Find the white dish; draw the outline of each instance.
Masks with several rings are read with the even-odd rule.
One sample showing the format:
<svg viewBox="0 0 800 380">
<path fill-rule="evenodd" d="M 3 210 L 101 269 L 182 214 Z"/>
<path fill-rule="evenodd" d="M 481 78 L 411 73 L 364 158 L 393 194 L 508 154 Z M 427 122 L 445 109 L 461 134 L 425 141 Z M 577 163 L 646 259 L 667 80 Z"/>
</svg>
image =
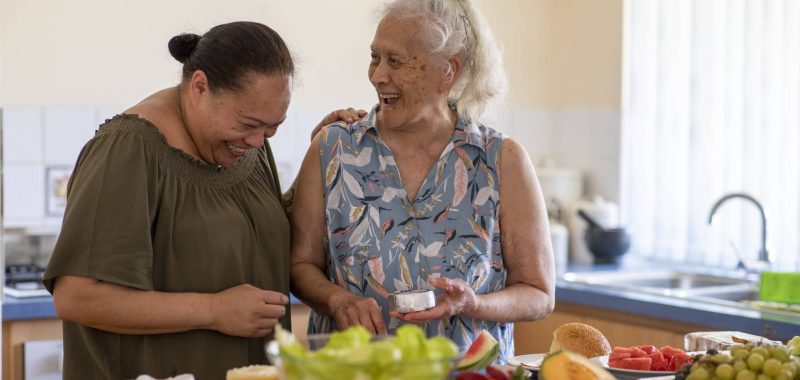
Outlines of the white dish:
<svg viewBox="0 0 800 380">
<path fill-rule="evenodd" d="M 516 356 L 508 360 L 508 365 L 514 366 L 518 366 L 520 365 L 524 368 L 533 371 L 538 371 L 539 368 L 545 356 L 546 356 L 550 353 L 542 353 L 538 354 L 532 354 L 522 355 Z M 594 357 L 589 359 L 603 366 L 607 366 L 607 356 L 605 362 L 600 361 L 601 357 Z"/>
<path fill-rule="evenodd" d="M 508 365 L 517 366 L 521 365 L 523 368 L 531 370 L 538 370 L 539 366 L 540 366 L 543 359 L 548 353 L 542 353 L 540 354 L 533 354 L 521 355 L 513 357 L 508 360 Z"/>
<path fill-rule="evenodd" d="M 609 367 L 608 364 L 608 355 L 595 358 L 602 366 L 620 380 L 650 378 L 674 378 L 676 372 L 672 371 L 653 371 L 633 370 Z"/>
<path fill-rule="evenodd" d="M 606 369 L 620 379 L 635 379 L 648 378 L 648 380 L 663 380 L 674 379 L 676 372 L 674 371 L 650 371 L 632 370 L 608 367 L 608 355 L 594 358 Z M 685 353 L 693 357 L 698 354 L 704 354 L 706 351 L 685 352 Z M 723 351 L 720 353 L 729 354 L 729 351 Z"/>
</svg>

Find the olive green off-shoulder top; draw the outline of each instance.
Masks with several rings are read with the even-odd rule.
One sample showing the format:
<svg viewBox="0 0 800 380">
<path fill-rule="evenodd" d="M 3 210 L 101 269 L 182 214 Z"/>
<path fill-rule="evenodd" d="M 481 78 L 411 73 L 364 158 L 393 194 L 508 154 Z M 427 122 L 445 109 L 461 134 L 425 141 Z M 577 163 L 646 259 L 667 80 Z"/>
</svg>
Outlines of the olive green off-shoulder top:
<svg viewBox="0 0 800 380">
<path fill-rule="evenodd" d="M 60 276 L 82 276 L 137 289 L 164 292 L 190 292 L 213 293 L 244 283 L 289 295 L 289 223 L 282 203 L 277 174 L 269 145 L 249 151 L 234 168 L 221 168 L 201 163 L 185 153 L 168 145 L 164 137 L 152 123 L 135 115 L 122 114 L 106 121 L 81 152 L 69 184 L 67 204 L 62 229 L 45 275 L 45 284 L 52 293 L 54 279 Z M 118 334 L 64 321 L 64 379 L 132 379 L 141 374 L 162 378 L 190 372 L 198 379 L 223 379 L 229 368 L 266 362 L 264 346 L 268 338 L 239 338 L 208 330 L 198 330 L 181 333 L 142 335 Z M 157 315 L 158 309 L 140 311 Z M 281 324 L 287 327 L 289 312 Z"/>
</svg>

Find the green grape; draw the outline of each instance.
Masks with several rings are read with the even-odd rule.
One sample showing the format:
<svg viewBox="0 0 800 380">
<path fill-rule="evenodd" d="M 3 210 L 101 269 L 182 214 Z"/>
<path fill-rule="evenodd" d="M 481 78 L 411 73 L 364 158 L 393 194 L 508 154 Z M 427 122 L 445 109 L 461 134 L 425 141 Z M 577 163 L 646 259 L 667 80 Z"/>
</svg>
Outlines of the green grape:
<svg viewBox="0 0 800 380">
<path fill-rule="evenodd" d="M 800 336 L 795 336 L 787 343 L 787 347 L 798 348 L 800 348 Z"/>
<path fill-rule="evenodd" d="M 696 363 L 692 364 L 692 365 L 690 369 L 690 373 L 695 372 L 697 368 L 701 367 L 700 366 L 699 363 Z"/>
<path fill-rule="evenodd" d="M 730 353 L 733 354 L 734 354 L 739 351 L 744 349 L 746 348 L 742 345 L 737 344 L 737 345 L 732 346 L 730 349 Z"/>
<path fill-rule="evenodd" d="M 766 348 L 762 347 L 758 347 L 751 350 L 751 354 L 759 354 L 764 358 L 762 359 L 767 359 L 771 357 L 770 353 L 769 352 Z"/>
<path fill-rule="evenodd" d="M 708 359 L 714 363 L 720 364 L 727 363 L 730 361 L 730 356 L 723 354 L 715 354 L 717 355 L 713 355 Z"/>
<path fill-rule="evenodd" d="M 774 378 L 776 380 L 792 380 L 793 377 L 786 371 L 782 371 L 779 375 Z"/>
<path fill-rule="evenodd" d="M 745 369 L 738 373 L 735 379 L 736 380 L 756 380 L 756 376 L 755 373 L 749 370 Z"/>
<path fill-rule="evenodd" d="M 691 373 L 692 377 L 693 375 L 695 380 L 704 380 L 709 379 L 710 375 L 709 376 L 709 372 L 706 368 L 702 367 L 699 367 L 699 368 Z"/>
<path fill-rule="evenodd" d="M 730 364 L 720 364 L 715 370 L 714 372 L 717 377 L 722 380 L 728 380 L 733 379 L 735 374 L 734 369 Z"/>
<path fill-rule="evenodd" d="M 758 372 L 762 367 L 765 361 L 763 356 L 759 354 L 754 352 L 749 356 L 747 360 L 747 364 L 749 369 L 755 372 Z"/>
<path fill-rule="evenodd" d="M 766 375 L 762 373 L 757 375 L 756 380 L 773 380 L 771 376 Z"/>
<path fill-rule="evenodd" d="M 771 358 L 764 361 L 762 369 L 762 373 L 767 375 L 773 377 L 777 376 L 781 371 L 782 367 L 781 366 L 781 362 L 777 359 Z"/>
<path fill-rule="evenodd" d="M 737 359 L 739 359 L 746 360 L 750 353 L 749 351 L 742 349 L 743 350 L 738 350 L 738 351 L 734 353 L 732 352 L 733 357 Z"/>
<path fill-rule="evenodd" d="M 789 354 L 785 349 L 781 347 L 778 347 L 771 352 L 772 357 L 779 360 L 780 362 L 785 363 L 789 361 L 790 359 Z"/>
<path fill-rule="evenodd" d="M 741 371 L 747 369 L 747 366 L 746 362 L 742 359 L 735 359 L 733 363 L 733 368 L 735 372 L 737 374 Z"/>
<path fill-rule="evenodd" d="M 797 375 L 797 368 L 796 364 L 790 362 L 788 363 L 783 363 L 781 366 L 781 371 L 787 371 L 790 375 L 791 379 Z"/>
</svg>

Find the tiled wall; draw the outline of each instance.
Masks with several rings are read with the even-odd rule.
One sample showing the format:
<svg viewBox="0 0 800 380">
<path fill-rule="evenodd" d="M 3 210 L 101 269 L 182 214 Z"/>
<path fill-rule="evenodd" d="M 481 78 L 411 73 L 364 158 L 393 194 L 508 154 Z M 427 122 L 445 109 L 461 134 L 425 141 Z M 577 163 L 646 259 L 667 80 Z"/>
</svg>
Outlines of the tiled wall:
<svg viewBox="0 0 800 380">
<path fill-rule="evenodd" d="M 61 217 L 57 206 L 48 206 L 48 201 L 52 203 L 54 199 L 48 200 L 46 194 L 48 187 L 46 180 L 47 171 L 51 171 L 53 175 L 67 171 L 72 167 L 82 146 L 93 134 L 99 121 L 115 111 L 104 108 L 78 107 L 10 107 L 2 110 L 3 155 L 2 160 L 4 181 L 3 198 L 4 216 L 3 223 L 4 227 L 25 227 L 31 229 L 51 230 L 59 225 Z"/>
<path fill-rule="evenodd" d="M 2 112 L 4 190 L 3 194 L 4 216 L 3 225 L 8 227 L 57 231 L 61 217 L 48 214 L 48 199 L 46 177 L 48 168 L 61 171 L 72 167 L 82 146 L 91 138 L 98 125 L 123 108 L 107 107 L 6 107 Z M 523 110 L 503 113 L 492 126 L 522 143 L 528 151 L 536 166 L 545 157 L 552 159 L 557 165 L 581 170 L 584 174 L 585 189 L 588 194 L 599 194 L 610 199 L 618 199 L 619 185 L 619 112 L 610 110 L 569 109 L 565 110 Z M 276 136 L 270 140 L 278 164 L 283 186 L 287 188 L 296 175 L 308 147 L 311 130 L 327 111 L 291 110 Z"/>
</svg>

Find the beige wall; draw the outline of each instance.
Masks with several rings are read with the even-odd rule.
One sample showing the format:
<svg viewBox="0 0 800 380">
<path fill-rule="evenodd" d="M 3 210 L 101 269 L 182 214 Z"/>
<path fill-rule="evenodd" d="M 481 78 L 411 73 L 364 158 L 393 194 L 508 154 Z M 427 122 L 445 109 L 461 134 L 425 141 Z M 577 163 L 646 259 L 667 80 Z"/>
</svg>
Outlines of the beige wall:
<svg viewBox="0 0 800 380">
<path fill-rule="evenodd" d="M 347 105 L 370 106 L 373 96 L 366 78 L 367 50 L 374 29 L 371 14 L 379 2 L 372 0 L 232 0 L 223 2 L 212 0 L 132 1 L 84 0 L 0 0 L 0 105 L 128 105 L 156 89 L 176 83 L 180 66 L 167 54 L 166 43 L 171 36 L 184 31 L 202 32 L 215 24 L 238 19 L 247 19 L 267 23 L 282 34 L 298 58 L 300 71 L 293 107 L 327 109 Z M 619 107 L 621 0 L 479 0 L 504 50 L 511 83 L 508 103 L 511 108 L 550 109 L 564 107 Z"/>
<path fill-rule="evenodd" d="M 548 2 L 552 7 L 551 18 L 553 37 L 550 41 L 550 54 L 554 57 L 552 67 L 556 81 L 551 88 L 551 105 L 556 107 L 607 108 L 619 109 L 621 102 L 622 26 L 623 22 L 623 0 L 554 0 Z"/>
<path fill-rule="evenodd" d="M 503 45 L 511 82 L 509 104 L 514 108 L 554 109 L 567 108 L 607 108 L 618 109 L 620 105 L 623 0 L 482 0 L 481 4 L 492 26 L 497 38 Z"/>
</svg>

